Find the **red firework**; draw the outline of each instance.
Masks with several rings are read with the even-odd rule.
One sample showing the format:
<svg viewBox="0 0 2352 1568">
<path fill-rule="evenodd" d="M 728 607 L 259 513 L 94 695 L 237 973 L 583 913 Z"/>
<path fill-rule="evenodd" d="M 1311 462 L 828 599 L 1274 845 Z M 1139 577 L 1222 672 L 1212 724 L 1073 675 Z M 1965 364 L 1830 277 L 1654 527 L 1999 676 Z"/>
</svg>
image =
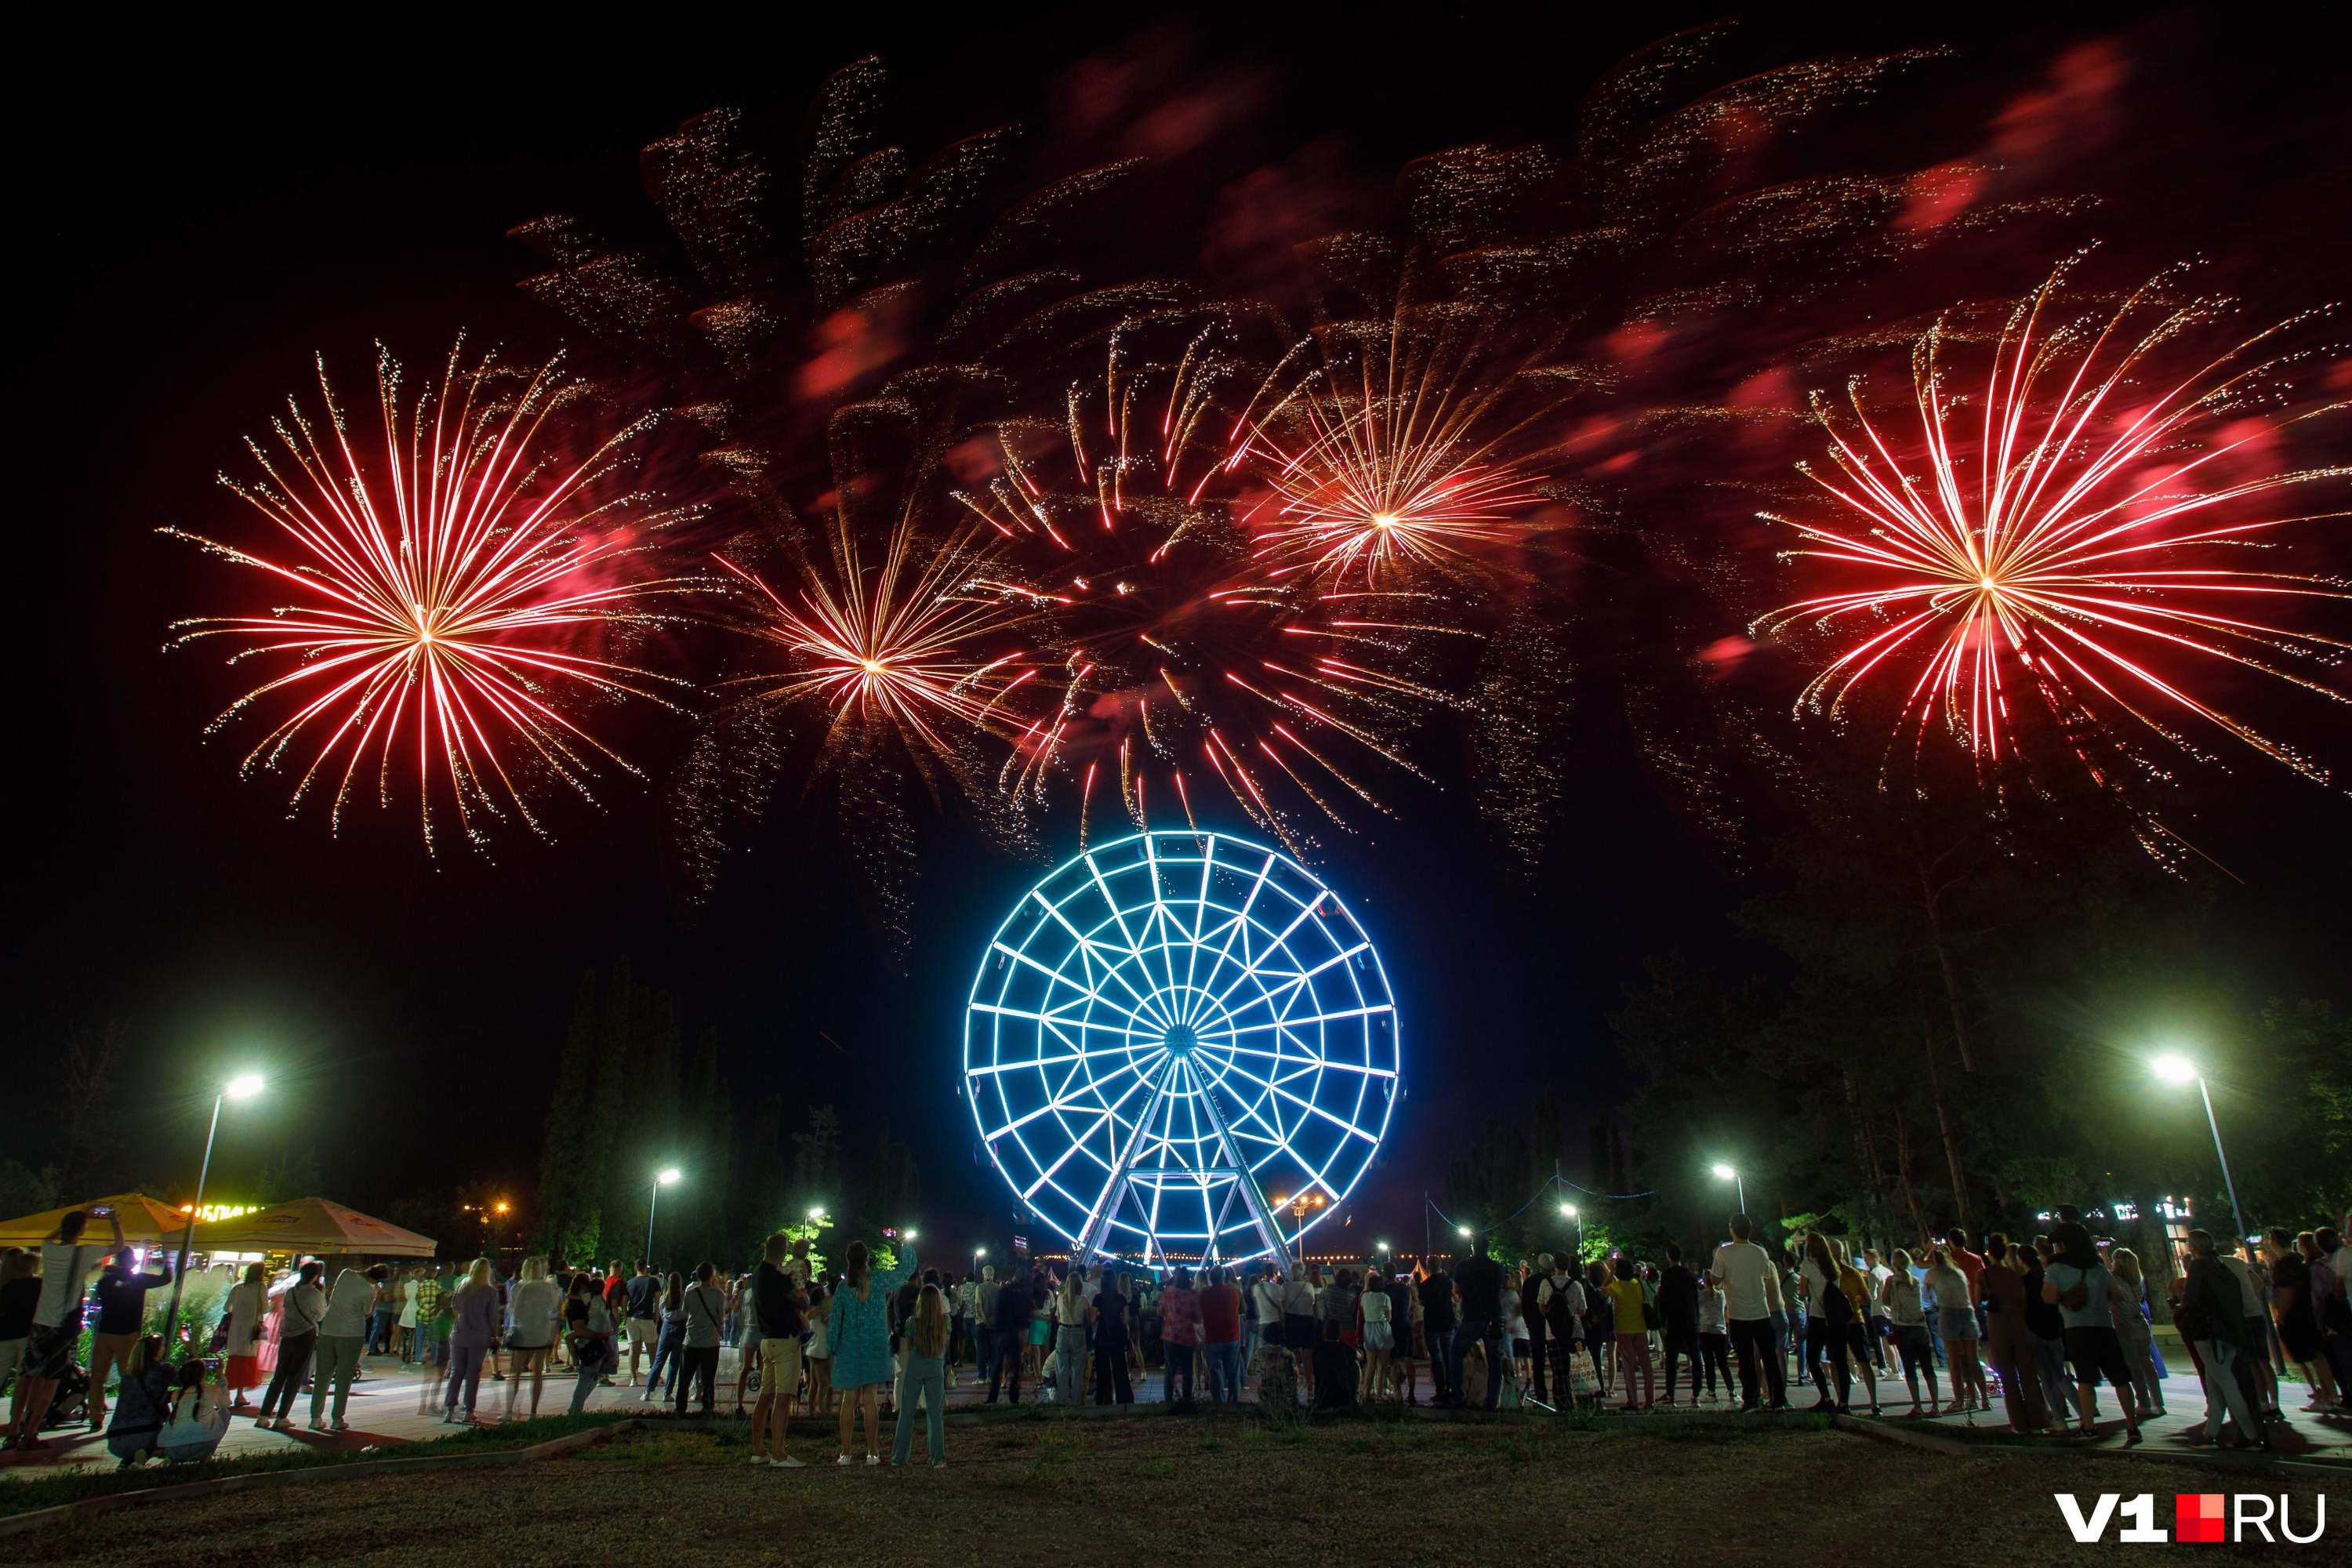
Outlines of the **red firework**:
<svg viewBox="0 0 2352 1568">
<path fill-rule="evenodd" d="M 1924 734 L 1933 717 L 1984 764 L 2021 752 L 2021 701 L 2053 716 L 2095 776 L 2111 783 L 2087 742 L 2105 735 L 2137 758 L 2128 738 L 2150 733 L 2191 749 L 2197 724 L 2217 729 L 2316 780 L 2321 765 L 2223 710 L 2200 689 L 2226 668 L 2252 669 L 2342 702 L 2345 693 L 2285 662 L 2306 658 L 2315 672 L 2352 645 L 2289 618 L 2348 596 L 2328 578 L 2237 565 L 2248 550 L 2296 544 L 2296 529 L 2348 513 L 2275 506 L 2282 493 L 2352 474 L 2342 463 L 2275 471 L 2262 450 L 2294 427 L 2344 411 L 2342 401 L 2285 416 L 2266 413 L 2296 355 L 2284 346 L 2299 317 L 2238 342 L 2180 376 L 2157 374 L 2158 353 L 2220 312 L 2215 300 L 2157 309 L 2154 281 L 2103 319 L 2060 320 L 2053 301 L 2068 269 L 2063 266 L 2012 311 L 1996 342 L 1977 410 L 1948 386 L 1941 321 L 1914 349 L 1915 439 L 1872 422 L 1850 387 L 1851 417 L 1816 401 L 1839 478 L 1807 471 L 1836 504 L 1821 519 L 1765 518 L 1795 528 L 1807 543 L 1793 557 L 1829 563 L 1839 585 L 1762 616 L 1761 630 L 1806 621 L 1847 639 L 1805 688 L 1799 708 L 1834 714 L 1861 689 L 1888 681 L 1902 694 L 1897 725 Z"/>
<path fill-rule="evenodd" d="M 236 700 L 206 731 L 218 731 L 248 709 L 279 699 L 291 705 L 244 758 L 242 771 L 285 766 L 295 771 L 294 806 L 323 778 L 332 782 L 331 826 L 363 773 L 373 773 L 380 803 L 390 805 L 400 775 L 413 776 L 427 848 L 436 847 L 435 796 L 445 792 L 470 841 L 484 842 L 488 822 L 509 808 L 535 831 L 544 831 L 528 799 L 531 774 L 558 777 L 584 796 L 597 758 L 629 766 L 582 725 L 579 700 L 656 696 L 651 686 L 683 683 L 583 650 L 622 626 L 657 619 L 640 606 L 646 595 L 688 585 L 681 580 L 650 580 L 629 567 L 653 531 L 677 519 L 610 485 L 623 448 L 652 423 L 642 419 L 573 464 L 540 452 L 551 416 L 574 387 L 551 361 L 527 375 L 505 374 L 489 355 L 466 367 L 459 342 L 439 390 L 427 384 L 412 408 L 403 409 L 399 365 L 379 350 L 380 450 L 349 426 L 320 362 L 324 432 L 293 402 L 273 426 L 281 452 L 248 439 L 262 480 L 224 479 L 278 530 L 278 548 L 248 548 L 166 528 L 293 591 L 292 601 L 267 615 L 199 617 L 176 622 L 174 644 L 223 636 L 243 644 L 232 662 L 254 657 L 289 667 Z"/>
</svg>

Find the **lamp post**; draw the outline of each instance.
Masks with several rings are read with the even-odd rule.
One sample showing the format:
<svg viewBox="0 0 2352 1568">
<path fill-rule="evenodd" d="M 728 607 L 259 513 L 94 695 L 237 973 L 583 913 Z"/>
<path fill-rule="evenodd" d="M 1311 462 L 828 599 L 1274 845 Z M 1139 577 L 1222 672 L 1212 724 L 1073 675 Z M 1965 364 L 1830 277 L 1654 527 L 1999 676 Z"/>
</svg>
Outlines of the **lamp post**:
<svg viewBox="0 0 2352 1568">
<path fill-rule="evenodd" d="M 680 1170 L 671 1166 L 657 1173 L 649 1189 L 648 1224 L 646 1243 L 645 1256 L 648 1268 L 653 1264 L 654 1228 L 659 1190 L 665 1186 L 676 1184 L 681 1177 Z"/>
<path fill-rule="evenodd" d="M 1580 1268 L 1583 1261 L 1581 1255 L 1581 1226 L 1579 1207 L 1572 1203 L 1564 1202 L 1559 1206 L 1562 1217 L 1575 1223 L 1574 1245 L 1576 1264 Z"/>
<path fill-rule="evenodd" d="M 2231 1173 L 2206 1080 L 2196 1066 L 2185 1057 L 2176 1053 L 2168 1053 L 2156 1058 L 2151 1067 L 2159 1078 L 2176 1084 L 2195 1081 L 2200 1090 L 2231 1208 L 2238 1238 L 2237 1248 L 2242 1251 L 2249 1235 Z"/>
<path fill-rule="evenodd" d="M 1744 1215 L 1748 1212 L 1744 1194 L 1744 1180 L 1735 1169 L 1727 1163 L 1718 1163 L 1712 1165 L 1712 1174 L 1718 1180 L 1729 1180 L 1735 1183 L 1739 1212 Z"/>
<path fill-rule="evenodd" d="M 259 1074 L 245 1073 L 228 1079 L 216 1093 L 194 1196 L 178 1251 L 173 1275 L 172 1294 L 165 1319 L 167 1348 L 176 1342 L 178 1316 L 194 1229 L 204 1206 L 204 1193 L 223 1102 L 229 1100 L 245 1100 L 260 1093 L 265 1085 Z"/>
</svg>

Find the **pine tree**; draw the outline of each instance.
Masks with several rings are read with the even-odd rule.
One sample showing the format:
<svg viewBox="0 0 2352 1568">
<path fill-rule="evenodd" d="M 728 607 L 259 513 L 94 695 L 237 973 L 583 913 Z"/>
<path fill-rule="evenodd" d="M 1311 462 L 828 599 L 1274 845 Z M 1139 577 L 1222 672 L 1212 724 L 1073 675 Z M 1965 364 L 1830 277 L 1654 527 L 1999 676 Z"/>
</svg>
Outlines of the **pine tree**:
<svg viewBox="0 0 2352 1568">
<path fill-rule="evenodd" d="M 717 1030 L 706 1027 L 700 1034 L 679 1102 L 680 1145 L 692 1151 L 695 1176 L 691 1191 L 679 1195 L 677 1258 L 682 1261 L 713 1261 L 724 1271 L 739 1271 L 748 1255 L 726 1227 L 737 1179 L 730 1094 L 720 1069 Z"/>
<path fill-rule="evenodd" d="M 600 1091 L 601 1047 L 596 977 L 593 969 L 583 974 L 558 1067 L 556 1084 L 543 1137 L 536 1247 L 560 1261 L 583 1262 L 597 1252 L 601 1228 L 602 1146 L 595 1140 L 595 1108 Z"/>
<path fill-rule="evenodd" d="M 835 1108 L 829 1103 L 808 1108 L 806 1131 L 792 1135 L 795 1149 L 793 1165 L 793 1200 L 804 1205 L 832 1207 L 841 1205 L 839 1162 L 839 1121 Z"/>
</svg>

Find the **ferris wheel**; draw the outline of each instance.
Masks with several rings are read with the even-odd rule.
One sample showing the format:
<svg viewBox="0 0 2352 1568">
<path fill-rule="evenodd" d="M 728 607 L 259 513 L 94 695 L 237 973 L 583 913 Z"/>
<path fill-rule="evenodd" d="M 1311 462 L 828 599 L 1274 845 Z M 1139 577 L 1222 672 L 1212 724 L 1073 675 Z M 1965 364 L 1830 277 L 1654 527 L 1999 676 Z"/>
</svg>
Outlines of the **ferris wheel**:
<svg viewBox="0 0 2352 1568">
<path fill-rule="evenodd" d="M 1380 958 L 1359 922 L 1323 881 L 1283 853 L 1223 833 L 1150 831 L 1087 849 L 1026 893 L 990 942 L 971 990 L 965 1023 L 964 1085 L 982 1142 L 1019 1199 L 1085 1258 L 1097 1253 L 1229 1262 L 1271 1255 L 1286 1267 L 1298 1238 L 1339 1205 L 1374 1158 L 1400 1090 L 1397 1016 Z"/>
</svg>

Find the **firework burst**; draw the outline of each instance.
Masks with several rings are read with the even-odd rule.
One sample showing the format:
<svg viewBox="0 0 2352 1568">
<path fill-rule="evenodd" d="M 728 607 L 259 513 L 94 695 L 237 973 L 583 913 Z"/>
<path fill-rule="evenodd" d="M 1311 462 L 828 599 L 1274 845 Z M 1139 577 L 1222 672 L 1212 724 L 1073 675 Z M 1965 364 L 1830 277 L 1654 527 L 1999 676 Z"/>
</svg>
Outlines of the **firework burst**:
<svg viewBox="0 0 2352 1568">
<path fill-rule="evenodd" d="M 1847 415 L 1817 399 L 1836 475 L 1806 471 L 1836 504 L 1826 519 L 1765 518 L 1798 530 L 1806 546 L 1790 553 L 1846 581 L 1760 618 L 1759 630 L 1809 622 L 1842 643 L 1803 690 L 1799 710 L 1836 713 L 1866 688 L 1887 682 L 1901 695 L 1896 731 L 1921 742 L 1935 718 L 1986 768 L 2024 750 L 2026 715 L 2043 712 L 2101 784 L 2116 782 L 2100 755 L 2113 747 L 2149 766 L 2129 739 L 2152 734 L 2197 755 L 2196 728 L 2216 729 L 2314 779 L 2326 778 L 2318 763 L 2224 710 L 2200 689 L 2228 669 L 2252 670 L 2341 701 L 2346 693 L 2315 677 L 2352 645 L 2298 623 L 2298 616 L 2348 597 L 2336 580 L 2241 565 L 2248 550 L 2294 544 L 2296 529 L 2348 513 L 2282 504 L 2289 494 L 2352 474 L 2345 464 L 2275 469 L 2264 449 L 2346 404 L 2277 414 L 2297 318 L 2265 330 L 2178 375 L 2158 373 L 2170 347 L 2221 313 L 2217 300 L 2160 306 L 2156 279 L 2105 316 L 2063 319 L 2055 300 L 2069 268 L 2063 266 L 2013 310 L 1996 340 L 1978 408 L 1952 390 L 1944 362 L 1948 331 L 1940 321 L 1914 348 L 1915 438 L 1871 420 L 1852 386 Z"/>
<path fill-rule="evenodd" d="M 1017 570 L 977 585 L 1006 602 L 1034 605 L 1053 625 L 1059 700 L 1026 725 L 1003 773 L 1012 797 L 1041 805 L 1058 778 L 1076 784 L 1083 835 L 1096 793 L 1115 787 L 1127 816 L 1143 825 L 1153 808 L 1193 819 L 1195 785 L 1223 789 L 1251 820 L 1297 846 L 1299 808 L 1344 826 L 1349 800 L 1377 808 L 1372 769 L 1408 768 L 1396 737 L 1414 710 L 1443 699 L 1415 670 L 1417 645 L 1444 630 L 1431 594 L 1277 577 L 1255 563 L 1227 493 L 1236 472 L 1222 442 L 1234 423 L 1216 396 L 1238 363 L 1220 348 L 1225 323 L 1190 330 L 1181 353 L 1154 363 L 1136 347 L 1137 329 L 1113 332 L 1105 376 L 1071 386 L 1062 422 L 1008 423 L 995 432 L 1000 474 L 958 499 L 1003 540 Z"/>
<path fill-rule="evenodd" d="M 446 798 L 467 838 L 478 844 L 509 809 L 535 831 L 545 831 L 529 799 L 536 778 L 556 777 L 587 798 L 599 759 L 635 771 L 582 724 L 582 700 L 632 696 L 663 700 L 656 688 L 683 683 L 591 652 L 624 627 L 657 622 L 646 596 L 690 585 L 686 579 L 650 579 L 632 567 L 655 531 L 681 516 L 610 484 L 626 448 L 653 421 L 635 422 L 577 462 L 549 457 L 550 419 L 578 388 L 552 360 L 530 374 L 507 373 L 488 355 L 467 366 L 459 342 L 438 389 L 428 384 L 404 409 L 399 364 L 381 349 L 376 370 L 382 448 L 350 426 L 320 361 L 323 430 L 294 401 L 273 425 L 278 448 L 248 439 L 261 480 L 222 479 L 270 521 L 282 537 L 274 552 L 163 529 L 294 590 L 293 601 L 266 616 L 196 617 L 175 623 L 173 646 L 214 637 L 244 644 L 236 655 L 291 665 L 234 702 L 206 731 L 216 732 L 250 709 L 282 700 L 291 707 L 243 758 L 243 772 L 282 767 L 295 771 L 294 808 L 324 780 L 331 788 L 333 826 L 366 774 L 388 807 L 401 775 L 413 776 L 427 848 L 437 846 L 436 798 Z"/>
<path fill-rule="evenodd" d="M 1400 315 L 1385 332 L 1329 329 L 1293 349 L 1254 397 L 1237 426 L 1226 469 L 1244 469 L 1263 482 L 1265 492 L 1244 515 L 1255 556 L 1274 574 L 1339 585 L 1354 579 L 1365 588 L 1429 582 L 1432 575 L 1472 583 L 1494 574 L 1530 542 L 1546 495 L 1528 458 L 1533 433 L 1574 387 L 1570 377 L 1530 366 L 1483 365 L 1475 333 L 1450 322 L 1458 312 L 1422 310 L 1408 332 Z M 1286 374 L 1302 360 L 1321 362 L 1286 384 Z"/>
<path fill-rule="evenodd" d="M 749 700 L 779 705 L 817 702 L 830 714 L 824 745 L 829 753 L 893 734 L 919 763 L 939 764 L 961 776 L 969 771 L 974 735 L 1017 731 L 1009 704 L 1038 673 L 1013 641 L 1034 616 L 1018 606 L 971 589 L 994 568 L 994 549 L 972 533 L 930 547 L 909 520 L 900 520 L 876 562 L 865 560 L 856 530 L 844 521 L 834 531 L 825 562 L 801 561 L 797 594 L 790 601 L 760 576 L 721 555 L 719 563 L 751 588 L 751 615 L 738 618 L 738 629 L 783 650 L 792 667 L 784 672 L 743 676 L 719 683 Z"/>
</svg>

